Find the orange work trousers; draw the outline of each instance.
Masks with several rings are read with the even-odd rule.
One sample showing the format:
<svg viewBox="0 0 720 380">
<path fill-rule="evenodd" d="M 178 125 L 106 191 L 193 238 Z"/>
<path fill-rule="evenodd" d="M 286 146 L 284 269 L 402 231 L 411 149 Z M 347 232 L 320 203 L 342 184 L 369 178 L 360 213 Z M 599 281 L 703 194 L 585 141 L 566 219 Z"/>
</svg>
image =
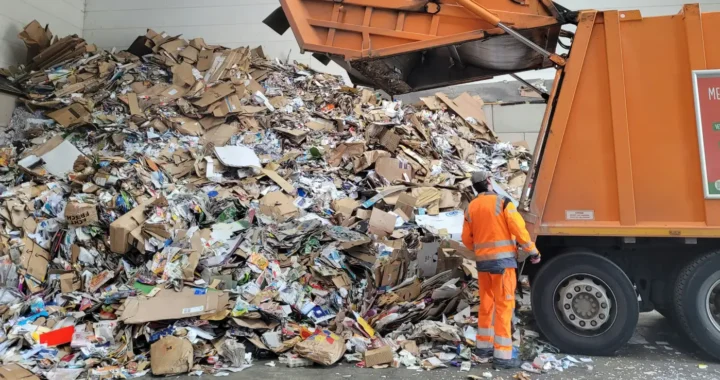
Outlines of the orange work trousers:
<svg viewBox="0 0 720 380">
<path fill-rule="evenodd" d="M 486 349 L 494 348 L 494 357 L 500 359 L 512 359 L 512 319 L 515 306 L 516 272 L 515 268 L 506 268 L 502 274 L 494 274 L 483 272 L 478 272 L 479 292 L 480 300 L 476 341 L 477 348 Z"/>
</svg>

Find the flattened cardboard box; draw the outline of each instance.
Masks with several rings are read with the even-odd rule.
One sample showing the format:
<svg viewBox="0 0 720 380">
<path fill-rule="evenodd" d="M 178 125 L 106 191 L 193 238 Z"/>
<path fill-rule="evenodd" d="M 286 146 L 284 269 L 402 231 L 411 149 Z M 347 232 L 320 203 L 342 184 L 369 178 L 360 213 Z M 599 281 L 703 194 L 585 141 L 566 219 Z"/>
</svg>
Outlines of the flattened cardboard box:
<svg viewBox="0 0 720 380">
<path fill-rule="evenodd" d="M 0 379 L 5 380 L 40 380 L 39 377 L 34 374 L 33 373 L 17 364 L 11 364 L 0 366 Z"/>
<path fill-rule="evenodd" d="M 48 113 L 47 116 L 51 118 L 64 127 L 68 127 L 81 122 L 85 121 L 86 117 L 90 114 L 88 110 L 82 105 L 78 103 L 75 103 L 67 107 Z"/>
<path fill-rule="evenodd" d="M 414 207 L 417 202 L 416 198 L 406 193 L 400 193 L 400 194 L 396 203 L 395 213 L 400 215 L 403 219 L 403 220 L 407 222 L 414 219 Z"/>
<path fill-rule="evenodd" d="M 119 319 L 127 324 L 136 324 L 155 321 L 185 318 L 213 313 L 220 309 L 228 307 L 229 297 L 227 293 L 210 289 L 202 289 L 185 287 L 179 293 L 171 289 L 162 289 L 154 296 L 150 298 L 142 296 L 127 298 L 124 304 L 124 310 Z"/>
<path fill-rule="evenodd" d="M 238 318 L 232 318 L 235 323 L 239 326 L 251 329 L 272 329 L 278 326 L 279 322 L 274 321 L 268 322 L 263 321 L 265 320 L 260 319 Z"/>
<path fill-rule="evenodd" d="M 360 202 L 353 199 L 347 198 L 342 199 L 333 201 L 331 204 L 333 210 L 338 214 L 342 215 L 346 217 L 350 217 L 356 208 L 360 207 Z"/>
<path fill-rule="evenodd" d="M 394 260 L 391 262 L 387 263 L 381 267 L 377 268 L 375 273 L 376 277 L 376 285 L 383 287 L 394 286 L 397 284 L 400 274 L 402 270 L 402 263 L 398 260 Z"/>
<path fill-rule="evenodd" d="M 376 160 L 375 169 L 378 174 L 382 176 L 390 182 L 397 181 L 410 181 L 413 177 L 413 171 L 412 167 L 409 163 L 396 159 L 388 157 L 381 157 Z"/>
<path fill-rule="evenodd" d="M 215 146 L 225 146 L 229 142 L 231 138 L 234 134 L 238 133 L 239 129 L 236 124 L 222 124 L 218 126 L 213 128 L 206 131 L 203 137 L 204 144 L 208 144 L 211 143 Z"/>
<path fill-rule="evenodd" d="M 180 133 L 185 135 L 196 136 L 200 136 L 203 134 L 204 130 L 198 120 L 186 117 L 175 117 L 170 119 L 174 128 Z"/>
<path fill-rule="evenodd" d="M 401 138 L 400 136 L 389 129 L 385 129 L 382 134 L 380 138 L 380 144 L 385 147 L 388 151 L 393 152 L 396 150 L 400 142 Z"/>
<path fill-rule="evenodd" d="M 50 259 L 50 254 L 44 249 L 33 241 L 33 240 L 26 236 L 23 241 L 25 245 L 20 259 L 21 265 L 26 271 L 27 275 L 29 275 L 41 282 L 45 281 L 46 276 Z"/>
<path fill-rule="evenodd" d="M 376 349 L 367 350 L 364 355 L 365 365 L 366 368 L 370 368 L 377 365 L 387 364 L 393 362 L 393 352 L 390 346 L 383 346 L 383 347 Z"/>
<path fill-rule="evenodd" d="M 173 336 L 165 336 L 160 339 L 151 345 L 150 353 L 151 367 L 153 375 L 166 375 L 179 374 L 189 372 L 192 367 L 193 361 L 193 348 L 191 342 L 186 339 Z"/>
<path fill-rule="evenodd" d="M 395 215 L 385 212 L 377 208 L 374 208 L 370 217 L 368 232 L 375 234 L 379 236 L 386 236 L 390 234 L 394 231 L 396 219 Z"/>
<path fill-rule="evenodd" d="M 194 63 L 197 61 L 199 52 L 198 49 L 192 46 L 188 46 L 183 50 L 181 51 L 180 56 L 184 58 L 184 61 L 190 63 Z"/>
<path fill-rule="evenodd" d="M 416 356 L 419 356 L 419 349 L 416 342 L 413 340 L 407 340 L 399 342 L 399 345 L 405 350 Z"/>
<path fill-rule="evenodd" d="M 167 51 L 176 61 L 181 51 L 183 51 L 187 45 L 187 42 L 183 39 L 177 39 L 172 41 L 171 41 L 161 45 L 161 49 Z"/>
<path fill-rule="evenodd" d="M 207 90 L 200 99 L 193 103 L 195 105 L 199 107 L 206 107 L 227 96 L 234 92 L 234 89 L 231 83 L 225 82 L 221 84 L 211 88 Z"/>
<path fill-rule="evenodd" d="M 128 104 L 130 111 L 131 115 L 140 115 L 142 114 L 142 110 L 139 106 L 138 98 L 136 93 L 128 93 Z"/>
<path fill-rule="evenodd" d="M 110 248 L 113 253 L 122 254 L 126 253 L 130 248 L 131 244 L 130 237 L 130 233 L 136 228 L 146 221 L 144 214 L 145 207 L 153 201 L 149 200 L 137 206 L 110 224 L 109 232 L 110 236 Z"/>
<path fill-rule="evenodd" d="M 453 271 L 452 276 L 455 277 L 461 277 L 464 273 L 461 267 L 463 263 L 463 257 L 453 255 L 456 252 L 452 249 L 445 249 L 441 248 L 438 248 L 437 265 L 437 273 L 441 273 L 449 270 Z"/>
<path fill-rule="evenodd" d="M 441 246 L 440 242 L 422 242 L 422 245 L 417 254 L 418 267 L 422 278 L 430 277 L 438 273 L 437 268 L 437 261 L 438 259 L 437 254 L 438 250 Z"/>
<path fill-rule="evenodd" d="M 161 97 L 163 97 L 171 100 L 175 99 L 179 99 L 187 93 L 187 90 L 185 89 L 181 86 L 175 85 L 173 85 L 168 87 L 158 95 Z"/>
<path fill-rule="evenodd" d="M 204 49 L 199 52 L 198 57 L 198 61 L 196 67 L 199 71 L 207 71 L 211 67 L 213 60 L 213 50 Z"/>
<path fill-rule="evenodd" d="M 298 215 L 298 209 L 293 203 L 294 199 L 290 196 L 286 195 L 281 192 L 277 191 L 275 192 L 271 192 L 264 196 L 260 201 L 260 211 L 262 214 L 272 216 L 279 220 L 283 221 Z"/>
<path fill-rule="evenodd" d="M 189 63 L 183 62 L 182 64 L 174 66 L 172 69 L 173 75 L 173 84 L 180 86 L 192 86 L 195 84 L 196 80 L 192 72 L 193 68 Z"/>
<path fill-rule="evenodd" d="M 417 279 L 409 285 L 402 288 L 394 291 L 402 301 L 406 302 L 410 302 L 416 299 L 420 295 L 422 288 L 422 283 Z"/>
<path fill-rule="evenodd" d="M 444 240 L 440 242 L 439 248 L 443 249 L 447 252 L 452 252 L 454 255 L 462 257 L 469 260 L 475 261 L 476 259 L 475 253 L 465 247 L 463 243 L 458 242 L 454 240 Z"/>
<path fill-rule="evenodd" d="M 61 288 L 61 293 L 68 293 L 82 289 L 81 288 L 81 280 L 77 273 L 73 271 L 74 272 L 64 273 L 59 276 Z"/>
<path fill-rule="evenodd" d="M 216 117 L 222 117 L 230 113 L 236 113 L 240 111 L 242 104 L 239 98 L 235 93 L 231 95 L 226 97 L 222 100 L 218 102 L 220 103 L 213 111 L 213 115 Z"/>
<path fill-rule="evenodd" d="M 84 203 L 70 202 L 66 204 L 65 215 L 66 220 L 70 226 L 87 226 L 96 223 L 98 220 L 97 210 L 94 204 Z"/>
</svg>

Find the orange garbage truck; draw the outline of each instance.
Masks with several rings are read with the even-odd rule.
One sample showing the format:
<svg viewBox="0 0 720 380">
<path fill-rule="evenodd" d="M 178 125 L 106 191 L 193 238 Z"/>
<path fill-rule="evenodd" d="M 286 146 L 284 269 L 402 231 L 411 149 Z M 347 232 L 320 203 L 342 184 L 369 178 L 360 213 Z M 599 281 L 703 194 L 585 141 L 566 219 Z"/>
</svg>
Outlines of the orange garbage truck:
<svg viewBox="0 0 720 380">
<path fill-rule="evenodd" d="M 563 352 L 605 355 L 613 353 L 632 338 L 640 312 L 656 310 L 668 318 L 710 355 L 720 359 L 720 42 L 720 13 L 703 13 L 697 4 L 685 5 L 676 16 L 645 17 L 638 11 L 571 11 L 549 0 L 280 0 L 282 7 L 265 21 L 279 32 L 291 27 L 302 50 L 314 52 L 319 60 L 339 62 L 354 80 L 396 94 L 484 79 L 497 75 L 553 67 L 557 69 L 551 93 L 545 95 L 547 106 L 520 205 L 529 230 L 535 235 L 544 260 L 540 266 L 531 268 L 532 307 L 541 332 Z"/>
</svg>

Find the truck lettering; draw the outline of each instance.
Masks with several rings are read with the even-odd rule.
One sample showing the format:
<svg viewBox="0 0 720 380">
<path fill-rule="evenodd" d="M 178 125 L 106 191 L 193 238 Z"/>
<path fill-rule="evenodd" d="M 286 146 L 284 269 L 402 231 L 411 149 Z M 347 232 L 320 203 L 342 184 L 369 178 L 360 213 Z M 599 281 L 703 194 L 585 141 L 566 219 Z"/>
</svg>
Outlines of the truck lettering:
<svg viewBox="0 0 720 380">
<path fill-rule="evenodd" d="M 718 87 L 710 87 L 712 88 L 708 88 L 709 101 L 710 100 L 720 100 L 720 88 Z"/>
</svg>

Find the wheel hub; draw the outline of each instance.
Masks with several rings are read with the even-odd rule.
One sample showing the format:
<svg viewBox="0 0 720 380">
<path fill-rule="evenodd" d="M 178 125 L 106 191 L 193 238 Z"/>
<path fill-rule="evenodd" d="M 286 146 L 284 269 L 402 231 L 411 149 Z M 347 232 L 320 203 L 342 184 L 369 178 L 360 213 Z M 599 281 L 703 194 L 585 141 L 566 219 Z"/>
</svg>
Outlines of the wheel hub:
<svg viewBox="0 0 720 380">
<path fill-rule="evenodd" d="M 706 311 L 710 320 L 716 329 L 720 331 L 720 279 L 713 284 L 711 286 L 708 292 L 706 300 Z"/>
<path fill-rule="evenodd" d="M 557 305 L 565 322 L 581 330 L 591 331 L 598 329 L 609 320 L 610 311 L 612 306 L 610 299 L 607 295 L 605 289 L 589 279 L 570 279 L 566 285 L 559 289 L 559 299 Z"/>
</svg>

